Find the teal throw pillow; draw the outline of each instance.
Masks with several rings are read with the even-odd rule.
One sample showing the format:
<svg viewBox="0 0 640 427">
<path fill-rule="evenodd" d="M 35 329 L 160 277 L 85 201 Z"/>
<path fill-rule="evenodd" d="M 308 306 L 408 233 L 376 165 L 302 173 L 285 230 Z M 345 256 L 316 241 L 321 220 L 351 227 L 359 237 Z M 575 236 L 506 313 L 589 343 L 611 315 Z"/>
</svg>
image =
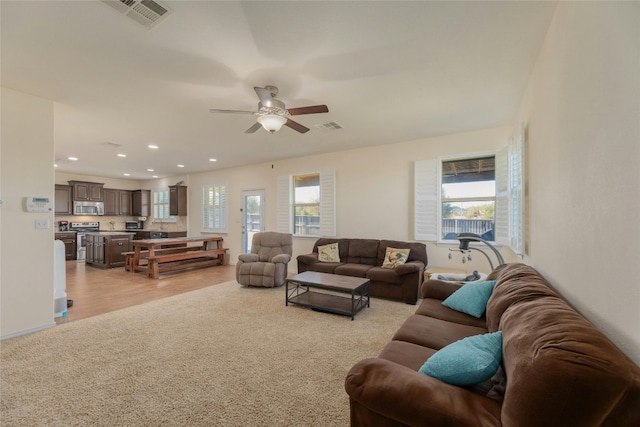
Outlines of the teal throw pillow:
<svg viewBox="0 0 640 427">
<path fill-rule="evenodd" d="M 480 383 L 489 379 L 498 371 L 502 357 L 502 331 L 468 337 L 453 343 L 439 350 L 427 360 L 419 370 L 420 373 L 430 376 L 452 385 L 465 386 Z"/>
<path fill-rule="evenodd" d="M 487 303 L 492 294 L 496 281 L 486 281 L 484 282 L 473 282 L 465 284 L 442 302 L 444 306 L 470 315 L 479 318 L 483 315 L 486 310 Z"/>
</svg>

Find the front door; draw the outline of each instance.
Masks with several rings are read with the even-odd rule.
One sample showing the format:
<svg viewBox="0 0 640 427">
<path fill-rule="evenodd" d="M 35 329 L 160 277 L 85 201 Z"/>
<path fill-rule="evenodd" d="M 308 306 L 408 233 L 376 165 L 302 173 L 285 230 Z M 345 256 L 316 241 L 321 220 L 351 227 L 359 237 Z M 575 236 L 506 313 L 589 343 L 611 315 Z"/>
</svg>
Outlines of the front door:
<svg viewBox="0 0 640 427">
<path fill-rule="evenodd" d="M 242 245 L 243 249 L 243 253 L 250 253 L 251 245 L 253 235 L 258 232 L 264 231 L 264 202 L 265 198 L 264 194 L 264 190 L 248 190 L 243 192 L 243 223 L 242 236 L 243 240 Z"/>
</svg>

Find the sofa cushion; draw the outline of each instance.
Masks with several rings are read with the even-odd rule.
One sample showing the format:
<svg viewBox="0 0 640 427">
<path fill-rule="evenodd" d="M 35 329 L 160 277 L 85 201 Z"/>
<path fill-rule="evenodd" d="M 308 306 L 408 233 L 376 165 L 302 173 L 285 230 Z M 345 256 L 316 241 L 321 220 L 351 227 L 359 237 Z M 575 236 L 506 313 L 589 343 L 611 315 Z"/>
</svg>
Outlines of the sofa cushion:
<svg viewBox="0 0 640 427">
<path fill-rule="evenodd" d="M 500 320 L 505 311 L 511 306 L 520 302 L 539 299 L 540 298 L 549 296 L 561 298 L 555 291 L 551 289 L 549 283 L 534 269 L 527 265 L 519 263 L 500 265 L 488 277 L 489 280 L 496 280 L 496 284 L 487 305 L 486 311 L 487 325 L 487 329 L 491 332 L 503 329 L 499 327 Z"/>
<path fill-rule="evenodd" d="M 438 379 L 449 384 L 462 386 L 476 384 L 490 379 L 496 372 L 500 364 L 502 356 L 502 331 L 468 337 L 444 347 L 429 358 L 419 370 L 419 372 Z"/>
<path fill-rule="evenodd" d="M 379 240 L 371 239 L 349 239 L 348 254 L 346 258 L 346 262 L 352 264 L 363 264 L 372 266 L 381 265 L 381 261 L 378 260 L 378 256 Z M 341 259 L 344 263 L 345 259 L 341 256 Z"/>
<path fill-rule="evenodd" d="M 389 360 L 409 368 L 417 372 L 424 363 L 425 360 L 435 354 L 437 350 L 404 341 L 392 340 L 385 346 L 378 357 Z"/>
<path fill-rule="evenodd" d="M 438 350 L 454 342 L 466 337 L 476 335 L 483 334 L 488 331 L 484 328 L 457 324 L 427 316 L 417 315 L 411 315 L 403 324 L 398 331 L 394 334 L 393 339 L 409 342 L 419 345 Z"/>
<path fill-rule="evenodd" d="M 367 277 L 367 271 L 373 267 L 372 265 L 360 264 L 346 263 L 348 264 L 343 264 L 335 268 L 334 273 L 335 274 L 350 276 L 357 277 L 363 277 L 361 278 Z"/>
<path fill-rule="evenodd" d="M 371 267 L 368 271 L 367 269 L 366 277 L 373 281 L 380 282 L 384 282 L 394 284 L 402 284 L 402 278 L 400 275 L 396 274 L 395 270 L 379 267 Z"/>
<path fill-rule="evenodd" d="M 496 282 L 494 281 L 487 281 L 485 282 L 478 282 L 468 283 L 464 285 L 443 301 L 442 304 L 447 307 L 473 316 L 479 318 L 483 316 L 486 310 L 488 300 L 490 298 Z"/>
<path fill-rule="evenodd" d="M 483 316 L 479 318 L 476 318 L 462 312 L 451 309 L 442 305 L 442 301 L 438 299 L 428 298 L 422 300 L 415 313 L 415 314 L 428 316 L 447 321 L 465 325 L 486 328 L 486 318 Z"/>
<path fill-rule="evenodd" d="M 308 266 L 307 270 L 312 271 L 324 273 L 333 274 L 336 268 L 344 264 L 340 263 L 318 262 L 309 266 Z"/>
<path fill-rule="evenodd" d="M 404 264 L 408 259 L 410 249 L 401 249 L 397 248 L 387 247 L 385 252 L 384 259 L 382 265 L 383 268 L 394 269 L 398 266 Z"/>
<path fill-rule="evenodd" d="M 340 263 L 338 244 L 339 243 L 336 242 L 321 246 L 318 246 L 318 262 L 325 262 Z"/>
</svg>

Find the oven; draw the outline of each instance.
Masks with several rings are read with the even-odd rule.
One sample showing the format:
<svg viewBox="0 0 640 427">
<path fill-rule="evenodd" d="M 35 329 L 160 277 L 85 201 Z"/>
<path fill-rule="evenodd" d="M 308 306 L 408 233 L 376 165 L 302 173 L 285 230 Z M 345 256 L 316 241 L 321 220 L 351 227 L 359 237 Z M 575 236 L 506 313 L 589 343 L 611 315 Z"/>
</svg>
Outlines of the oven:
<svg viewBox="0 0 640 427">
<path fill-rule="evenodd" d="M 86 233 L 88 232 L 99 231 L 100 226 L 99 222 L 71 222 L 70 231 L 76 231 L 77 235 L 76 241 L 77 243 L 77 247 L 76 262 L 84 262 L 86 259 Z"/>
</svg>

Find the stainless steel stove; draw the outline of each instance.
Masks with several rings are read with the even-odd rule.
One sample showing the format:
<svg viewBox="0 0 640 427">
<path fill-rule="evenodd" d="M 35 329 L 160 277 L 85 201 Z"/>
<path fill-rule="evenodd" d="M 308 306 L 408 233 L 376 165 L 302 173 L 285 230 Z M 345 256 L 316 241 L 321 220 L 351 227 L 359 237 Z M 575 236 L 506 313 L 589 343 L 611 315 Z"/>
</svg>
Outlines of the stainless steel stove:
<svg viewBox="0 0 640 427">
<path fill-rule="evenodd" d="M 99 231 L 100 227 L 100 222 L 71 222 L 69 230 L 77 232 L 77 254 L 76 261 L 80 262 L 84 262 L 86 259 L 86 232 Z"/>
</svg>

